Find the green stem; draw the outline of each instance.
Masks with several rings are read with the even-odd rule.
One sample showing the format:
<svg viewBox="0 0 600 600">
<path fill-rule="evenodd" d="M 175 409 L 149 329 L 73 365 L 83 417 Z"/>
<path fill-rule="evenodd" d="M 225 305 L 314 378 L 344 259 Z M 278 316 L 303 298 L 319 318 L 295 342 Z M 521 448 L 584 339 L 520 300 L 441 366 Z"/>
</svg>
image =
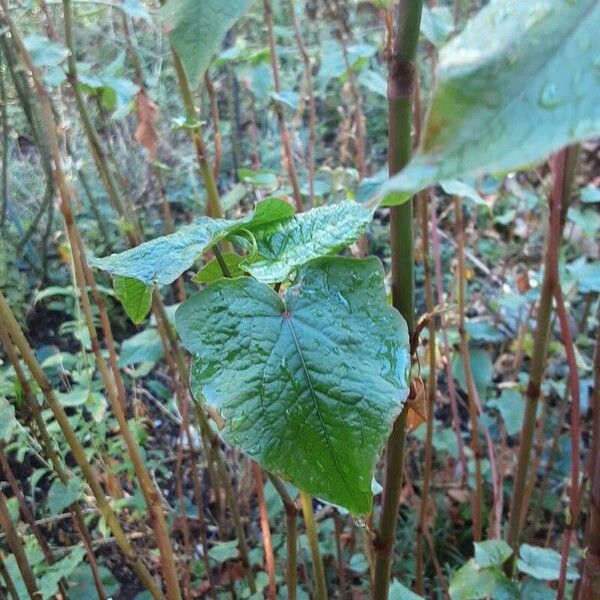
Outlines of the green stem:
<svg viewBox="0 0 600 600">
<path fill-rule="evenodd" d="M 282 480 L 268 472 L 268 477 L 278 493 L 284 505 L 286 516 L 287 561 L 286 580 L 287 578 L 287 594 L 288 600 L 296 600 L 297 594 L 297 525 L 296 525 L 298 510 L 295 503 L 289 494 Z"/>
<path fill-rule="evenodd" d="M 327 590 L 324 569 L 320 551 L 318 536 L 312 505 L 312 497 L 308 494 L 301 491 L 300 495 L 306 530 L 306 534 L 309 542 L 315 573 L 316 594 L 315 595 L 316 600 L 327 600 Z"/>
<path fill-rule="evenodd" d="M 409 162 L 412 151 L 412 102 L 416 69 L 414 65 L 419 34 L 422 0 L 407 0 L 398 6 L 398 19 L 392 54 L 389 59 L 388 96 L 389 118 L 389 138 L 388 161 L 390 175 L 396 174 Z M 403 472 L 406 417 L 404 409 L 394 424 L 387 444 L 384 488 L 380 521 L 374 538 L 375 567 L 373 591 L 373 600 L 386 600 L 390 582 L 393 549 Z M 405 319 L 411 341 L 415 323 L 414 290 L 413 222 L 413 201 L 409 200 L 400 206 L 392 207 L 390 214 L 392 269 L 392 288 L 393 304 Z"/>
</svg>

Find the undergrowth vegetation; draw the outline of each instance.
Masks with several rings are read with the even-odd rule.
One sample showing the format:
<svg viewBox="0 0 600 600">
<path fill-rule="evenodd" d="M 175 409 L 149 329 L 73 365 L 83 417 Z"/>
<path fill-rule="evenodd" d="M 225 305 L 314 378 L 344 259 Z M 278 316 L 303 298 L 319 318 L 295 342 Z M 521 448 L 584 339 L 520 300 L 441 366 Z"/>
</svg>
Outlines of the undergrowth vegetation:
<svg viewBox="0 0 600 600">
<path fill-rule="evenodd" d="M 0 597 L 43 599 L 341 598 L 411 599 L 600 599 L 600 143 L 600 66 L 595 38 L 600 27 L 600 5 L 594 0 L 513 0 L 425 2 L 421 0 L 165 0 L 0 0 Z"/>
</svg>

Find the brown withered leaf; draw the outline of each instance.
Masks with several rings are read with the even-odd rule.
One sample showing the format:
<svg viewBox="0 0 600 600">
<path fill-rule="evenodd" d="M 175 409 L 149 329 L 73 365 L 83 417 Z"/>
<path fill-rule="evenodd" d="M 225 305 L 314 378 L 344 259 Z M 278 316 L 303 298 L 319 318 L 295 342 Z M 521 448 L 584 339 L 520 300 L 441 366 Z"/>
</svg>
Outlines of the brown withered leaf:
<svg viewBox="0 0 600 600">
<path fill-rule="evenodd" d="M 407 419 L 407 429 L 409 433 L 414 430 L 423 423 L 427 421 L 428 416 L 427 411 L 426 394 L 424 382 L 419 376 L 413 380 L 411 387 L 411 392 L 406 402 L 407 410 L 408 408 Z"/>
<path fill-rule="evenodd" d="M 138 126 L 134 135 L 135 140 L 146 148 L 152 160 L 157 160 L 158 133 L 155 127 L 159 117 L 159 108 L 149 97 L 145 89 L 141 89 L 136 96 L 136 104 L 138 119 Z"/>
</svg>

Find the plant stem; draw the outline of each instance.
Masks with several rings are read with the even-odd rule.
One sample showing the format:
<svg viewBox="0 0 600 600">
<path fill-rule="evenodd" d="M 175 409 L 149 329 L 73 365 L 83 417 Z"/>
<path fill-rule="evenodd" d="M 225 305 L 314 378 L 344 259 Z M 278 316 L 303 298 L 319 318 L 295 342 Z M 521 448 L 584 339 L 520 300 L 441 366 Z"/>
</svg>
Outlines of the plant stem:
<svg viewBox="0 0 600 600">
<path fill-rule="evenodd" d="M 578 600 L 598 600 L 600 596 L 600 327 L 597 327 L 596 342 L 593 364 L 593 390 L 590 396 L 590 405 L 592 409 L 592 436 L 590 452 L 590 485 L 589 508 L 586 538 L 586 550 L 584 558 L 583 576 Z M 596 314 L 600 319 L 600 309 Z"/>
<path fill-rule="evenodd" d="M 29 595 L 32 600 L 37 600 L 41 595 L 38 590 L 36 580 L 26 555 L 21 541 L 12 521 L 6 502 L 6 498 L 0 489 L 0 527 L 4 530 L 10 549 L 14 556 Z"/>
<path fill-rule="evenodd" d="M 527 390 L 525 411 L 521 433 L 516 475 L 514 480 L 507 534 L 507 541 L 516 552 L 521 531 L 521 514 L 528 511 L 524 499 L 524 495 L 528 469 L 535 428 L 537 411 L 549 340 L 553 298 L 555 285 L 559 285 L 559 276 L 558 272 L 560 247 L 564 220 L 569 201 L 569 192 L 577 159 L 577 149 L 570 147 L 561 151 L 558 155 L 561 159 L 556 161 L 557 168 L 554 174 L 554 185 L 550 196 L 549 227 L 544 263 L 544 273 L 540 295 Z M 509 571 L 513 568 L 508 564 Z"/>
<path fill-rule="evenodd" d="M 422 6 L 422 0 L 407 0 L 398 6 L 398 19 L 389 62 L 388 93 L 389 121 L 389 137 L 388 162 L 390 175 L 396 174 L 409 162 L 412 151 L 412 138 L 411 134 L 413 89 L 416 75 L 415 60 Z M 395 531 L 402 483 L 407 411 L 403 410 L 394 425 L 387 444 L 384 487 L 380 521 L 374 540 L 375 566 L 373 600 L 386 600 L 390 581 Z M 415 326 L 414 303 L 413 217 L 413 205 L 411 199 L 400 206 L 392 207 L 390 211 L 392 270 L 392 287 L 393 305 L 406 320 L 410 340 Z"/>
<path fill-rule="evenodd" d="M 423 482 L 420 495 L 419 514 L 416 535 L 416 580 L 415 584 L 416 594 L 424 595 L 424 573 L 423 542 L 428 529 L 427 518 L 431 477 L 433 448 L 433 426 L 435 401 L 437 390 L 435 321 L 433 317 L 429 319 L 428 334 L 428 356 L 429 372 L 427 380 L 427 417 L 423 472 Z M 429 247 L 429 196 L 427 192 L 423 192 L 420 196 L 421 224 L 421 233 L 423 257 L 425 286 L 426 306 L 427 313 L 432 314 L 435 308 Z"/>
<path fill-rule="evenodd" d="M 289 132 L 285 120 L 285 116 L 283 107 L 280 101 L 276 100 L 274 105 L 278 120 L 282 145 L 290 183 L 292 190 L 297 212 L 303 212 L 303 203 L 294 160 Z M 273 29 L 272 5 L 270 0 L 263 0 L 265 19 L 273 76 L 274 91 L 278 94 L 281 92 L 281 87 L 279 70 L 279 66 Z"/>
<path fill-rule="evenodd" d="M 21 600 L 18 593 L 16 589 L 13 581 L 5 565 L 4 558 L 2 551 L 0 549 L 0 573 L 5 583 L 5 585 L 9 593 L 13 600 Z"/>
<path fill-rule="evenodd" d="M 307 155 L 308 172 L 309 198 L 310 207 L 314 205 L 315 165 L 316 125 L 317 116 L 312 68 L 310 61 L 310 56 L 306 47 L 296 13 L 294 0 L 288 0 L 288 7 L 290 14 L 295 38 L 303 63 L 308 96 L 309 115 L 308 132 Z"/>
<path fill-rule="evenodd" d="M 300 495 L 301 503 L 305 524 L 307 537 L 310 545 L 315 575 L 315 586 L 316 584 L 315 596 L 316 600 L 327 600 L 327 590 L 324 569 L 320 551 L 317 528 L 315 523 L 311 496 L 301 490 Z"/>
<path fill-rule="evenodd" d="M 289 600 L 296 600 L 297 594 L 297 528 L 296 523 L 298 510 L 293 500 L 290 496 L 283 482 L 277 477 L 268 473 L 269 478 L 279 495 L 284 505 L 286 516 L 287 563 L 286 573 L 287 583 L 287 596 Z"/>
<path fill-rule="evenodd" d="M 471 507 L 473 530 L 473 538 L 475 542 L 481 541 L 482 529 L 483 487 L 483 480 L 481 467 L 482 455 L 480 439 L 479 423 L 476 402 L 477 391 L 471 366 L 468 337 L 466 330 L 465 301 L 466 274 L 465 265 L 465 239 L 462 212 L 462 204 L 459 196 L 455 196 L 454 201 L 456 232 L 458 247 L 458 303 L 460 346 L 460 352 L 468 394 L 468 407 L 471 426 L 471 445 L 473 450 L 475 465 L 475 491 L 471 498 Z"/>
<path fill-rule="evenodd" d="M 269 583 L 267 595 L 269 600 L 275 600 L 276 596 L 275 560 L 273 552 L 273 547 L 264 492 L 263 474 L 259 464 L 255 461 L 251 461 L 251 466 L 252 472 L 255 482 L 255 487 L 258 505 L 259 506 L 260 524 L 263 540 L 266 567 L 269 579 Z"/>
</svg>

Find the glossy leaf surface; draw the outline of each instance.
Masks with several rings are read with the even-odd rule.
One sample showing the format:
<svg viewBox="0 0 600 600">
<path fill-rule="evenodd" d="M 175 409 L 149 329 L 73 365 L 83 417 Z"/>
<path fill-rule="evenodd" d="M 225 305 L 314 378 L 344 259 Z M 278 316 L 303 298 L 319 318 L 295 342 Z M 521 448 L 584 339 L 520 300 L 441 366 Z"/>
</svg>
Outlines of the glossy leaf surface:
<svg viewBox="0 0 600 600">
<path fill-rule="evenodd" d="M 292 219 L 276 223 L 255 234 L 258 247 L 257 255 L 243 263 L 242 267 L 255 278 L 266 283 L 275 283 L 283 280 L 296 268 L 312 259 L 337 252 L 356 241 L 364 232 L 372 219 L 373 211 L 356 202 L 345 201 L 327 206 L 316 208 L 308 212 L 295 215 Z"/>
<path fill-rule="evenodd" d="M 373 468 L 378 452 L 407 396 L 409 363 L 407 326 L 399 314 L 387 305 L 381 264 L 374 258 L 364 260 L 325 256 L 302 267 L 282 298 L 266 285 L 247 277 L 218 280 L 180 306 L 176 314 L 176 325 L 185 346 L 194 354 L 192 383 L 195 396 L 219 414 L 224 422 L 223 437 L 269 470 L 279 474 L 307 492 L 344 507 L 356 515 L 369 513 L 372 499 L 371 486 Z"/>
<path fill-rule="evenodd" d="M 440 181 L 466 175 L 505 172 L 538 162 L 565 145 L 600 134 L 600 105 L 598 101 L 599 65 L 595 42 L 600 25 L 600 4 L 595 0 L 521 2 L 517 0 L 492 0 L 467 26 L 464 31 L 442 49 L 436 77 L 437 82 L 420 149 L 406 169 L 390 180 L 383 188 L 384 204 L 400 204 L 408 198 L 406 192 L 413 192 Z"/>
</svg>

